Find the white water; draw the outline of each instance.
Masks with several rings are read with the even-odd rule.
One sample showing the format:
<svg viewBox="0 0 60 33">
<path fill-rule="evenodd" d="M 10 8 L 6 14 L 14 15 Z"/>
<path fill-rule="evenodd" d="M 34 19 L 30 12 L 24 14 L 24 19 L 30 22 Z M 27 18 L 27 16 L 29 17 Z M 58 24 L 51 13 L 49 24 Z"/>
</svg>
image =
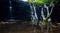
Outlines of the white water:
<svg viewBox="0 0 60 33">
<path fill-rule="evenodd" d="M 41 11 L 41 15 L 43 19 L 44 21 L 48 15 L 49 17 L 50 12 L 49 14 L 49 8 L 48 5 L 47 7 L 45 3 L 43 7 L 42 5 Z M 47 10 L 47 16 L 45 18 L 44 12 L 44 8 L 48 9 Z"/>
<path fill-rule="evenodd" d="M 36 31 L 36 27 L 33 26 L 36 25 L 37 25 L 38 21 L 37 13 L 36 12 L 36 8 L 34 4 L 29 3 L 31 11 L 31 20 L 33 20 L 32 23 L 32 31 L 33 29 L 32 33 L 35 33 Z"/>
<path fill-rule="evenodd" d="M 44 21 L 45 19 L 43 8 L 41 8 L 41 15 L 43 19 Z"/>
<path fill-rule="evenodd" d="M 36 8 L 34 4 L 32 2 L 32 6 L 31 3 L 29 3 L 31 11 L 31 19 L 34 20 L 33 24 L 37 25 L 37 23 L 38 21 L 37 22 L 38 19 L 36 11 Z"/>
</svg>

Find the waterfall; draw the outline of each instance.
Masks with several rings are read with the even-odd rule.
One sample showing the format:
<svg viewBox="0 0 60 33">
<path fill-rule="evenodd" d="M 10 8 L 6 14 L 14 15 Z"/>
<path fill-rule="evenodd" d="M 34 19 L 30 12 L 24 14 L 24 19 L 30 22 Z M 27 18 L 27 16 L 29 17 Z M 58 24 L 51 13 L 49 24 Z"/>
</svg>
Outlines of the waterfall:
<svg viewBox="0 0 60 33">
<path fill-rule="evenodd" d="M 35 20 L 34 24 L 37 25 L 38 19 L 37 12 L 36 11 L 36 7 L 33 3 L 33 8 Z"/>
<path fill-rule="evenodd" d="M 32 25 L 32 31 L 33 29 L 32 33 L 35 33 L 36 31 L 36 27 L 33 25 L 37 25 L 38 21 L 37 13 L 36 10 L 36 6 L 32 3 L 29 2 L 30 7 L 31 11 L 31 15 Z"/>
<path fill-rule="evenodd" d="M 49 10 L 49 6 L 46 5 L 45 3 L 44 6 L 41 6 L 42 8 L 41 8 L 41 15 L 44 21 L 46 19 L 46 17 L 48 17 L 52 13 L 52 10 L 51 11 Z M 46 14 L 44 13 L 44 9 L 46 9 L 45 12 L 47 12 L 47 14 L 46 17 L 45 16 L 44 14 Z M 48 21 L 51 21 L 50 16 L 49 18 Z M 49 11 L 50 11 L 50 12 Z"/>
<path fill-rule="evenodd" d="M 29 3 L 31 11 L 31 18 L 33 21 L 34 19 L 33 24 L 37 25 L 37 21 L 38 23 L 37 19 L 38 20 L 36 9 L 36 6 L 32 3 L 33 4 Z"/>
<path fill-rule="evenodd" d="M 40 12 L 41 12 L 41 15 L 40 15 L 41 18 L 40 18 L 41 19 L 40 22 L 45 22 L 46 19 L 47 18 L 48 23 L 51 21 L 50 15 L 51 15 L 53 8 L 51 8 L 51 11 L 49 10 L 49 6 L 46 5 L 46 4 L 41 5 L 39 7 L 41 7 L 40 9 L 42 10 Z M 33 22 L 32 27 L 33 27 L 33 33 L 35 33 L 36 27 L 34 27 L 34 24 L 36 24 L 37 25 L 38 22 L 38 16 L 37 16 L 36 7 L 35 4 L 32 2 L 32 4 L 31 3 L 28 4 L 30 5 L 30 9 L 31 9 L 31 20 L 34 20 L 32 21 Z M 45 32 L 45 33 L 48 33 L 48 31 L 50 27 L 49 24 L 47 24 L 47 30 L 46 31 L 44 31 L 45 26 L 40 26 L 41 27 L 41 32 Z M 49 11 L 50 11 L 50 12 Z"/>
</svg>

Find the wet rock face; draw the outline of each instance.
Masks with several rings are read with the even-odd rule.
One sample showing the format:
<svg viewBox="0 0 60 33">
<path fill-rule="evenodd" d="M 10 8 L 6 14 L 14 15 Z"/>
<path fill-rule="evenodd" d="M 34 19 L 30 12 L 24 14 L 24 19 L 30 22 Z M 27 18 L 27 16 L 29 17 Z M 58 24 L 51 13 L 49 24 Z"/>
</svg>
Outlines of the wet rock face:
<svg viewBox="0 0 60 33">
<path fill-rule="evenodd" d="M 60 4 L 59 6 L 60 2 L 59 4 L 56 4 L 53 10 L 53 12 L 51 16 L 53 22 L 54 21 L 55 22 L 60 23 L 60 10 L 59 12 L 60 8 Z"/>
<path fill-rule="evenodd" d="M 0 0 L 0 18 L 2 19 L 6 18 L 9 12 L 8 13 L 9 10 L 8 6 L 9 8 L 9 0 Z"/>
<path fill-rule="evenodd" d="M 11 5 L 9 2 L 9 0 L 8 0 L 4 1 L 6 0 L 1 0 L 0 3 L 1 4 L 0 7 L 1 8 L 0 11 L 0 19 L 3 20 L 7 20 L 12 18 L 9 18 L 13 16 L 12 20 L 13 19 L 22 20 L 29 20 L 30 16 L 28 15 L 30 15 L 30 11 L 29 6 L 27 2 L 24 2 L 20 1 L 22 2 L 17 2 L 14 0 L 10 0 L 11 1 Z M 12 10 L 10 10 L 10 8 L 8 7 L 12 6 Z M 10 13 L 10 11 L 11 11 L 11 12 Z"/>
</svg>

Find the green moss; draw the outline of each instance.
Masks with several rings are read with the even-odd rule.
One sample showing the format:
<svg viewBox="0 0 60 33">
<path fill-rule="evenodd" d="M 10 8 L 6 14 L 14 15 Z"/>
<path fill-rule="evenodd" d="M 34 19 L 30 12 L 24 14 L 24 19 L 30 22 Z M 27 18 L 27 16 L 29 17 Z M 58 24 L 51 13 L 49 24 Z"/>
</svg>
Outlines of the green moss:
<svg viewBox="0 0 60 33">
<path fill-rule="evenodd" d="M 46 26 L 47 24 L 48 23 L 44 21 L 40 21 L 39 24 L 39 26 Z"/>
<path fill-rule="evenodd" d="M 32 3 L 33 2 L 37 4 L 44 4 L 48 3 L 48 0 L 30 0 L 28 1 Z"/>
</svg>

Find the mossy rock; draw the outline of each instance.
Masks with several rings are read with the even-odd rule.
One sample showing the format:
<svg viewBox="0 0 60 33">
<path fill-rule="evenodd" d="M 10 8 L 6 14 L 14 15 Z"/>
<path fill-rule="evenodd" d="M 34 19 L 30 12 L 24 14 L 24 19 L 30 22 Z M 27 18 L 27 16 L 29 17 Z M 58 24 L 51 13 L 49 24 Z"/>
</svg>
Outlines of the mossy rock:
<svg viewBox="0 0 60 33">
<path fill-rule="evenodd" d="M 39 26 L 47 26 L 48 22 L 42 21 L 40 21 L 39 24 Z"/>
</svg>

